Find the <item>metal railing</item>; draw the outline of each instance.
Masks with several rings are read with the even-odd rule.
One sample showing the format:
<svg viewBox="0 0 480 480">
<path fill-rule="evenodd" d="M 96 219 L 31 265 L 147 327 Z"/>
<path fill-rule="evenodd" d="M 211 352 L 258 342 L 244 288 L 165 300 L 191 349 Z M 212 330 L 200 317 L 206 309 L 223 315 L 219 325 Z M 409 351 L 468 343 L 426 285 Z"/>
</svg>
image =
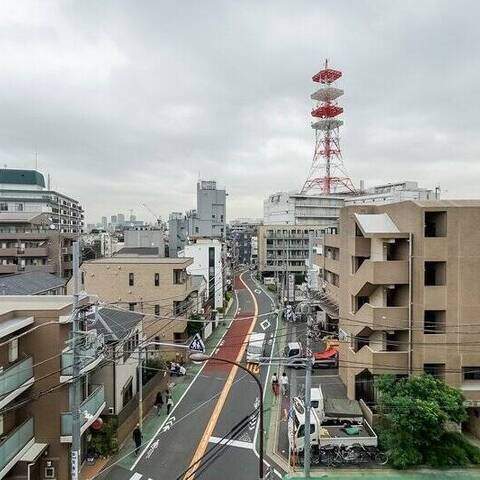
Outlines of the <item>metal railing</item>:
<svg viewBox="0 0 480 480">
<path fill-rule="evenodd" d="M 1 398 L 13 392 L 27 381 L 33 377 L 33 361 L 32 357 L 28 357 L 11 366 L 5 370 L 0 374 L 0 398 Z"/>
<path fill-rule="evenodd" d="M 101 347 L 97 342 L 92 342 L 91 345 L 80 348 L 80 358 L 81 370 L 86 367 L 91 363 L 98 359 L 99 351 Z M 62 354 L 62 362 L 61 360 L 62 367 L 61 376 L 71 376 L 73 373 L 73 353 L 70 349 Z"/>
<path fill-rule="evenodd" d="M 34 438 L 34 422 L 33 418 L 30 418 L 17 428 L 10 433 L 0 444 L 0 470 L 6 467 L 9 462 Z"/>
<path fill-rule="evenodd" d="M 104 386 L 100 385 L 95 387 L 91 394 L 80 404 L 80 415 L 82 427 L 87 422 L 88 418 L 96 413 L 105 401 Z M 61 413 L 61 434 L 65 436 L 72 434 L 72 412 Z"/>
</svg>

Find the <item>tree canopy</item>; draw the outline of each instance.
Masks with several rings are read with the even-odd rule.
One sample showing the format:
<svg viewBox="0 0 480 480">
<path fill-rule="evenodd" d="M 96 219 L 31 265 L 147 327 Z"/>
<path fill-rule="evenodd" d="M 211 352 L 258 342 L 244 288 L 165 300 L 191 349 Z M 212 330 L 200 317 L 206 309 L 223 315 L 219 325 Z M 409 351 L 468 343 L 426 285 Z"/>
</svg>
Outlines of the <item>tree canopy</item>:
<svg viewBox="0 0 480 480">
<path fill-rule="evenodd" d="M 460 391 L 429 375 L 416 376 L 409 378 L 398 379 L 391 375 L 385 375 L 376 379 L 378 394 L 379 409 L 383 419 L 380 434 L 381 445 L 389 452 L 391 464 L 399 469 L 422 464 L 434 466 L 465 465 L 471 463 L 480 463 L 480 450 L 468 443 L 460 433 L 455 432 L 452 426 L 459 424 L 467 418 L 463 395 Z"/>
</svg>

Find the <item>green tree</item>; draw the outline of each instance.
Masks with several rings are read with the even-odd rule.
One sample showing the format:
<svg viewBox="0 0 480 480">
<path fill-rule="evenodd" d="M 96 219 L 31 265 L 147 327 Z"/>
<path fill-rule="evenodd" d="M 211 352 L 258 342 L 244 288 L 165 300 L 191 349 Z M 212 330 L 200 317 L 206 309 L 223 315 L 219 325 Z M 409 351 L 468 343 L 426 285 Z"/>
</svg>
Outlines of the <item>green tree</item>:
<svg viewBox="0 0 480 480">
<path fill-rule="evenodd" d="M 480 462 L 480 450 L 469 445 L 461 434 L 452 432 L 449 428 L 452 424 L 458 424 L 467 418 L 465 407 L 463 406 L 464 398 L 460 391 L 429 375 L 415 376 L 410 378 L 398 379 L 391 375 L 384 375 L 376 379 L 376 385 L 379 395 L 379 409 L 382 416 L 382 425 L 380 433 L 380 440 L 384 449 L 388 451 L 391 464 L 399 469 L 422 464 L 437 466 L 463 465 Z"/>
</svg>

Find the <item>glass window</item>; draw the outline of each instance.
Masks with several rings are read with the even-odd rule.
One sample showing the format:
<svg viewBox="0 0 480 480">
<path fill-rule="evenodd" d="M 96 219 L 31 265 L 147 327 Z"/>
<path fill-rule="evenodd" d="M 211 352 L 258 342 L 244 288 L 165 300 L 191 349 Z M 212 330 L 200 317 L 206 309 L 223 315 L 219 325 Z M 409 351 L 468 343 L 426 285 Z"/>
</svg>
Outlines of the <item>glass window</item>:
<svg viewBox="0 0 480 480">
<path fill-rule="evenodd" d="M 156 316 L 160 315 L 160 305 L 156 304 L 158 305 L 155 305 L 155 314 Z"/>
<path fill-rule="evenodd" d="M 154 284 L 155 286 L 159 286 L 159 273 L 155 273 L 154 276 Z"/>
<path fill-rule="evenodd" d="M 134 286 L 134 273 L 129 273 L 129 286 Z"/>
<path fill-rule="evenodd" d="M 462 368 L 464 381 L 465 380 L 480 380 L 480 366 L 476 366 L 472 367 L 464 367 Z"/>
</svg>

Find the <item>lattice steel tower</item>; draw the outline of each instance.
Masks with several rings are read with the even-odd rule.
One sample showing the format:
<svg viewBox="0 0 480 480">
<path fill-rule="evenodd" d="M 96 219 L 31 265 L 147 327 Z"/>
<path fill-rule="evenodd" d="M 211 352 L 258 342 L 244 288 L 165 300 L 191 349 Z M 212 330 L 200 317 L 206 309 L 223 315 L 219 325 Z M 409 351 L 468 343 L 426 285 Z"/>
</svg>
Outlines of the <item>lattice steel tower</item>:
<svg viewBox="0 0 480 480">
<path fill-rule="evenodd" d="M 317 190 L 324 194 L 337 193 L 341 191 L 356 192 L 351 179 L 344 173 L 340 145 L 339 127 L 343 125 L 343 120 L 336 118 L 343 113 L 343 108 L 337 104 L 336 99 L 342 96 L 344 91 L 333 85 L 342 76 L 342 72 L 328 68 L 328 60 L 325 60 L 325 67 L 312 77 L 312 81 L 320 83 L 320 88 L 310 97 L 317 102 L 311 113 L 314 118 L 311 126 L 315 131 L 315 149 L 312 164 L 306 181 L 301 192 L 305 194 Z"/>
</svg>

